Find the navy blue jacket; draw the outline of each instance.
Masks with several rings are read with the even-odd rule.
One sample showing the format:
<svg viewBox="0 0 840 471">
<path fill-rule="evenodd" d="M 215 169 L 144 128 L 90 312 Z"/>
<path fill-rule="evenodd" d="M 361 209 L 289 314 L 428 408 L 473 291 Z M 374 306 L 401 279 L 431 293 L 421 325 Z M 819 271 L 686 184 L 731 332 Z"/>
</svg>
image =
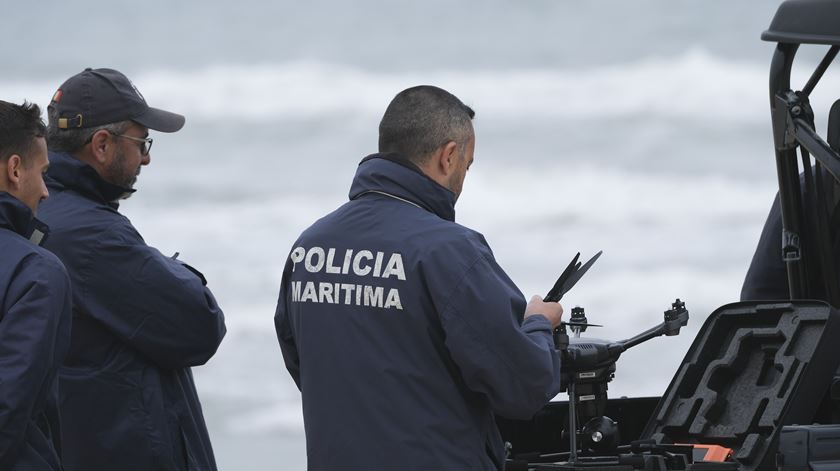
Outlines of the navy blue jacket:
<svg viewBox="0 0 840 471">
<path fill-rule="evenodd" d="M 779 194 L 777 194 L 772 205 L 761 234 L 741 291 L 741 300 L 768 300 L 789 299 L 789 289 L 786 265 L 782 258 L 782 234 L 783 228 Z M 840 254 L 840 186 L 827 172 L 823 172 L 823 185 L 828 210 L 830 215 L 829 224 L 829 239 L 834 254 Z M 826 299 L 825 287 L 820 283 L 813 283 L 810 299 Z M 840 276 L 840 260 L 834 260 L 834 269 Z M 804 173 L 800 178 L 800 184 L 804 194 Z M 821 275 L 815 273 L 808 276 L 811 280 Z M 807 212 L 804 217 L 808 218 Z"/>
<path fill-rule="evenodd" d="M 559 391 L 559 359 L 554 352 L 550 325 L 544 316 L 532 316 L 524 322 L 525 298 L 496 262 L 483 236 L 454 222 L 454 195 L 397 155 L 372 156 L 361 162 L 350 191 L 350 201 L 309 227 L 295 243 L 284 270 L 275 323 L 286 366 L 302 392 L 309 469 L 502 470 L 505 454 L 493 413 L 512 418 L 530 418 Z"/>
<path fill-rule="evenodd" d="M 29 470 L 59 470 L 60 432 L 57 373 L 69 345 L 71 314 L 70 280 L 62 263 L 51 253 L 37 246 L 33 241 L 40 239 L 47 229 L 34 219 L 28 207 L 8 193 L 0 192 L 0 469 L 20 471 Z"/>
<path fill-rule="evenodd" d="M 52 230 L 45 246 L 65 263 L 73 285 L 73 327 L 70 349 L 60 375 L 64 467 L 69 471 L 103 469 L 136 470 L 215 470 L 216 466 L 190 367 L 205 364 L 215 353 L 226 331 L 223 314 L 198 272 L 148 246 L 127 218 L 118 212 L 117 200 L 127 190 L 104 181 L 93 168 L 65 154 L 50 153 L 49 188 L 51 195 L 38 212 Z"/>
<path fill-rule="evenodd" d="M 779 198 L 777 194 L 762 230 L 758 244 L 743 284 L 741 294 L 741 301 L 756 300 L 766 300 L 789 299 L 788 281 L 785 263 L 782 258 L 782 222 Z"/>
</svg>

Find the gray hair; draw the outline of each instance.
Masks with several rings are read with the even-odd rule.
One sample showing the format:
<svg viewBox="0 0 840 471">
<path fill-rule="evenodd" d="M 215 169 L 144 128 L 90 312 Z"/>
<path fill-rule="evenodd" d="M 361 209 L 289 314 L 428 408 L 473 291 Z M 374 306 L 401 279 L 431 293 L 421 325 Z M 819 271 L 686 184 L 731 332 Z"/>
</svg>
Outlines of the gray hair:
<svg viewBox="0 0 840 471">
<path fill-rule="evenodd" d="M 80 128 L 62 129 L 58 128 L 58 113 L 51 105 L 48 109 L 47 144 L 50 151 L 64 152 L 72 154 L 78 151 L 87 144 L 95 133 L 101 130 L 106 130 L 114 134 L 123 134 L 128 128 L 132 121 L 123 121 L 90 128 Z"/>
<path fill-rule="evenodd" d="M 407 89 L 396 95 L 387 108 L 379 126 L 379 152 L 395 152 L 401 154 L 417 164 L 424 164 L 433 152 L 450 141 L 454 141 L 460 146 L 465 146 L 473 136 L 472 118 L 476 115 L 474 111 L 449 92 L 434 86 L 424 85 Z"/>
</svg>

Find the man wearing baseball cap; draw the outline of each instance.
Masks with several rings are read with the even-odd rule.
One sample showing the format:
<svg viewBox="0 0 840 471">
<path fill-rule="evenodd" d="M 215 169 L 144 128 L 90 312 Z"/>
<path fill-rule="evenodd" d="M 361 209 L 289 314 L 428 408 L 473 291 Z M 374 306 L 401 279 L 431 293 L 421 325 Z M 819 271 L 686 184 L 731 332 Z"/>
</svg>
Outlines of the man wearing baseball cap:
<svg viewBox="0 0 840 471">
<path fill-rule="evenodd" d="M 177 132 L 184 124 L 184 116 L 148 106 L 143 96 L 125 75 L 113 69 L 87 69 L 65 81 L 54 94 L 48 109 L 48 141 L 50 165 L 47 182 L 51 197 L 41 208 L 40 216 L 51 228 L 51 237 L 45 245 L 65 263 L 73 285 L 73 324 L 70 349 L 60 373 L 63 465 L 67 471 L 103 469 L 136 470 L 216 470 L 216 465 L 190 368 L 204 364 L 214 355 L 226 331 L 223 314 L 199 271 L 148 246 L 126 216 L 118 212 L 120 200 L 132 194 L 141 167 L 149 164 L 152 141 L 148 131 Z"/>
</svg>

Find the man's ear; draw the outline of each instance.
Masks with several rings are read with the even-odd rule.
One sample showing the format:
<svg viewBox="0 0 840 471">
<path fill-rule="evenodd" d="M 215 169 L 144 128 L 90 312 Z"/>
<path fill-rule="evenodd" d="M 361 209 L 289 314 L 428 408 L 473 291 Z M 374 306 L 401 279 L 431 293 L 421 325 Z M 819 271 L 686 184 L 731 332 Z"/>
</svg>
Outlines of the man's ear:
<svg viewBox="0 0 840 471">
<path fill-rule="evenodd" d="M 440 148 L 440 157 L 439 155 L 440 170 L 444 175 L 449 176 L 454 170 L 457 164 L 458 154 L 458 147 L 456 141 L 449 141 Z"/>
<path fill-rule="evenodd" d="M 96 161 L 101 164 L 105 164 L 107 160 L 107 156 L 111 146 L 116 145 L 110 134 L 107 130 L 101 129 L 103 130 L 96 131 L 91 138 L 90 149 L 91 154 Z"/>
<path fill-rule="evenodd" d="M 4 168 L 6 178 L 9 183 L 11 188 L 17 188 L 20 184 L 23 171 L 23 162 L 21 157 L 17 154 L 12 154 L 6 161 Z"/>
</svg>

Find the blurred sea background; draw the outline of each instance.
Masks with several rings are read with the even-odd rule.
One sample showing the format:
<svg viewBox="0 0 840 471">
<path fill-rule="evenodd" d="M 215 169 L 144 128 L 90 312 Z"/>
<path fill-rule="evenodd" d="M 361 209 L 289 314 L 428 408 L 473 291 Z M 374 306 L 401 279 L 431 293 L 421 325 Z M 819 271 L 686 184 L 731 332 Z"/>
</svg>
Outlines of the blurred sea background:
<svg viewBox="0 0 840 471">
<path fill-rule="evenodd" d="M 769 62 L 775 45 L 759 41 L 780 2 L 763 0 L 633 0 L 337 1 L 181 0 L 46 2 L 6 2 L 1 13 L 5 41 L 0 49 L 0 100 L 47 103 L 60 82 L 87 67 L 112 67 L 127 73 L 152 105 L 187 115 L 187 127 L 173 135 L 153 133 L 152 165 L 143 169 L 136 195 L 120 207 L 151 244 L 202 269 L 227 316 L 228 334 L 215 358 L 194 370 L 220 470 L 305 470 L 305 445 L 299 393 L 285 370 L 274 333 L 273 314 L 284 260 L 298 234 L 317 218 L 344 203 L 358 160 L 376 150 L 378 121 L 391 98 L 402 89 L 425 82 L 447 88 L 476 110 L 476 158 L 457 207 L 458 221 L 483 233 L 503 266 L 526 294 L 545 293 L 577 250 L 586 258 L 603 249 L 604 256 L 564 300 L 565 307 L 585 306 L 590 321 L 606 325 L 591 335 L 614 339 L 627 338 L 657 323 L 676 296 L 686 301 L 692 320 L 680 336 L 653 340 L 622 355 L 610 396 L 661 395 L 705 318 L 720 305 L 735 301 L 776 188 L 767 85 Z M 812 96 L 821 133 L 829 104 L 840 95 L 837 71 L 830 71 Z M 824 49 L 801 52 L 812 66 Z M 794 75 L 800 87 L 811 71 L 802 66 Z"/>
</svg>

